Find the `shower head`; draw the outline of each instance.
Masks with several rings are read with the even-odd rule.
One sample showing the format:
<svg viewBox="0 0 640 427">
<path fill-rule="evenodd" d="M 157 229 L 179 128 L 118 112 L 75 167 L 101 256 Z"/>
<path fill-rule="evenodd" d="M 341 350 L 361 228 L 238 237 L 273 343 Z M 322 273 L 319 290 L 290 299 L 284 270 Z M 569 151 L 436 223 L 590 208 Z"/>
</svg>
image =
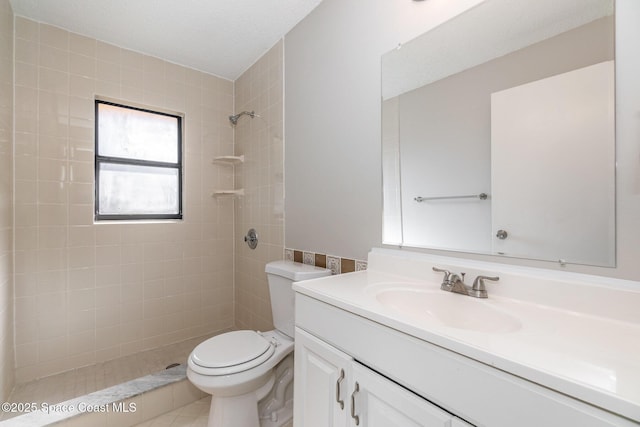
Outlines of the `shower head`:
<svg viewBox="0 0 640 427">
<path fill-rule="evenodd" d="M 256 112 L 252 111 L 244 111 L 240 113 L 237 113 L 239 114 L 229 116 L 229 119 L 232 125 L 236 125 L 238 121 L 241 116 L 246 115 L 250 116 L 252 118 L 257 117 L 261 117 L 258 115 L 254 113 Z"/>
</svg>

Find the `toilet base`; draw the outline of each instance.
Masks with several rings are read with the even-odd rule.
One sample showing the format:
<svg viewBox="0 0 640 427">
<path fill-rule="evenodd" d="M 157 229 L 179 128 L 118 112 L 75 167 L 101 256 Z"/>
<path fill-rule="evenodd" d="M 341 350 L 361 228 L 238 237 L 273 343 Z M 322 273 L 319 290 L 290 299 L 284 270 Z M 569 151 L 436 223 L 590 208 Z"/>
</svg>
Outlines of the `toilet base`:
<svg viewBox="0 0 640 427">
<path fill-rule="evenodd" d="M 275 369 L 275 379 L 274 386 L 270 391 L 266 397 L 259 402 L 258 408 L 260 419 L 260 427 L 281 427 L 293 418 L 293 383 L 294 363 L 293 352 L 283 359 Z"/>
<path fill-rule="evenodd" d="M 285 406 L 276 411 L 272 413 L 272 418 L 260 418 L 260 427 L 281 427 L 289 422 L 293 417 L 293 399 L 286 402 Z"/>
<path fill-rule="evenodd" d="M 273 387 L 275 380 L 275 375 L 272 375 L 268 381 L 261 387 L 257 390 L 243 395 L 230 397 L 220 397 L 212 396 L 207 427 L 236 427 L 240 426 L 247 427 L 260 427 L 257 402 L 265 397 Z"/>
</svg>

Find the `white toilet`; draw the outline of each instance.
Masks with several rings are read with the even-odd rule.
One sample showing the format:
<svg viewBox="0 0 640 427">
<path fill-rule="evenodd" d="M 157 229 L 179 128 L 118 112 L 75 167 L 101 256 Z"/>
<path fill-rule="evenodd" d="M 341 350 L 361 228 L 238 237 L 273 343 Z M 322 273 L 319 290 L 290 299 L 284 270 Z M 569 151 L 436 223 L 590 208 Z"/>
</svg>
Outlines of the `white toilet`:
<svg viewBox="0 0 640 427">
<path fill-rule="evenodd" d="M 293 397 L 294 299 L 293 282 L 331 275 L 330 270 L 289 261 L 276 261 L 266 264 L 274 325 L 276 329 L 268 332 L 258 332 L 247 330 L 228 332 L 209 339 L 198 345 L 188 357 L 187 378 L 199 389 L 212 395 L 208 427 L 280 427 L 292 418 Z"/>
</svg>

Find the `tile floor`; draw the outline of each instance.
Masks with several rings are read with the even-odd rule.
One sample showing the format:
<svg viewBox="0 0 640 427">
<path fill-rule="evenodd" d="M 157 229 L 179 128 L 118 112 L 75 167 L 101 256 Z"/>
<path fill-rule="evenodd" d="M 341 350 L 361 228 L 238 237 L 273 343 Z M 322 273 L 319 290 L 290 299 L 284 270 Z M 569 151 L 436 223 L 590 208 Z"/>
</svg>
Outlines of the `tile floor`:
<svg viewBox="0 0 640 427">
<path fill-rule="evenodd" d="M 136 427 L 207 427 L 207 424 L 211 398 L 207 397 L 185 406 L 164 414 L 160 416 L 137 425 Z"/>
<path fill-rule="evenodd" d="M 207 427 L 208 415 L 211 397 L 207 397 L 193 403 L 137 425 L 134 427 Z M 283 427 L 292 427 L 294 422 L 291 422 Z"/>
</svg>

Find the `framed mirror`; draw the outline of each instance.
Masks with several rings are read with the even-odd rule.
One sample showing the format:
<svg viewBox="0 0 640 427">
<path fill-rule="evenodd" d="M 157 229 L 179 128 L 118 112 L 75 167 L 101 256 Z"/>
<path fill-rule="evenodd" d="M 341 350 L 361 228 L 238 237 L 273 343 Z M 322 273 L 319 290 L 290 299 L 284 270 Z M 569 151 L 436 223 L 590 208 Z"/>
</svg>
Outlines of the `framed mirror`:
<svg viewBox="0 0 640 427">
<path fill-rule="evenodd" d="M 615 107 L 614 0 L 488 0 L 382 56 L 382 126 L 384 223 L 383 243 L 387 244 L 602 266 L 615 266 Z"/>
</svg>

